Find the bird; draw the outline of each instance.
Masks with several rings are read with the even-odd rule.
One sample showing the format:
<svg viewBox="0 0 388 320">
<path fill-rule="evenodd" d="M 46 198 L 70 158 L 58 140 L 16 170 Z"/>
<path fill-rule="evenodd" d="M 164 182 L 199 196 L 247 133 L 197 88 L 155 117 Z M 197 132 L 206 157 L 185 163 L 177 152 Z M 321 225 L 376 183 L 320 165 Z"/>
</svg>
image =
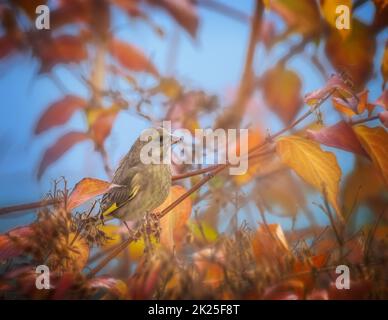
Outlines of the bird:
<svg viewBox="0 0 388 320">
<path fill-rule="evenodd" d="M 117 218 L 124 222 L 127 227 L 126 221 L 130 221 L 137 223 L 148 213 L 150 213 L 164 202 L 169 194 L 172 176 L 170 163 L 153 163 L 145 164 L 142 160 L 142 155 L 141 150 L 146 144 L 151 143 L 160 151 L 159 155 L 161 160 L 172 145 L 180 141 L 177 137 L 172 135 L 166 130 L 162 128 L 148 128 L 149 133 L 153 132 L 153 135 L 149 135 L 147 140 L 143 139 L 139 136 L 126 155 L 124 156 L 114 174 L 111 183 L 119 186 L 114 188 L 102 196 L 100 207 L 100 217 L 103 222 L 113 218 Z"/>
</svg>

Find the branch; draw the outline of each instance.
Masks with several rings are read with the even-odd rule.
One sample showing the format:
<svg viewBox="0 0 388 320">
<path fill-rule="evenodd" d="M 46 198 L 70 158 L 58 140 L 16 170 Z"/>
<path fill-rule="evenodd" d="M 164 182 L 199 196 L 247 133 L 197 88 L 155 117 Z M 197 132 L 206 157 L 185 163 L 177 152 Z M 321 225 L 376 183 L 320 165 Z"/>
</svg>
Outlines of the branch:
<svg viewBox="0 0 388 320">
<path fill-rule="evenodd" d="M 245 110 L 247 106 L 247 99 L 250 97 L 253 86 L 254 88 L 253 73 L 253 65 L 255 50 L 259 37 L 264 7 L 262 0 L 256 0 L 254 15 L 251 24 L 251 31 L 248 45 L 247 54 L 239 90 L 237 97 L 234 103 L 227 109 L 222 117 L 218 119 L 215 125 L 215 128 L 238 128 Z"/>
<path fill-rule="evenodd" d="M 10 213 L 35 209 L 48 206 L 53 205 L 59 204 L 62 200 L 63 199 L 53 198 L 55 199 L 44 200 L 36 202 L 25 204 L 12 206 L 0 208 L 0 215 L 4 215 Z"/>
<path fill-rule="evenodd" d="M 377 115 L 375 116 L 371 116 L 363 119 L 355 120 L 350 120 L 349 123 L 351 125 L 355 125 L 371 121 L 379 119 L 379 116 Z"/>
</svg>

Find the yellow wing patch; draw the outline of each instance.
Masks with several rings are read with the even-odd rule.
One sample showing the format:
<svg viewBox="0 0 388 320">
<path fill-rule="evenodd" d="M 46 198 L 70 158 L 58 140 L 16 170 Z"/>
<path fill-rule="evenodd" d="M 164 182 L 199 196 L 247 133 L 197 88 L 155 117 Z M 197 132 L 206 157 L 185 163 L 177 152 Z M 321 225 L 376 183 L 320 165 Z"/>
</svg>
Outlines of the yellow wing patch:
<svg viewBox="0 0 388 320">
<path fill-rule="evenodd" d="M 136 196 L 141 186 L 137 185 L 135 186 L 134 186 L 129 194 L 129 198 L 119 205 L 115 202 L 107 209 L 101 214 L 103 215 L 101 216 L 106 217 L 110 215 L 118 209 L 124 206 Z"/>
</svg>

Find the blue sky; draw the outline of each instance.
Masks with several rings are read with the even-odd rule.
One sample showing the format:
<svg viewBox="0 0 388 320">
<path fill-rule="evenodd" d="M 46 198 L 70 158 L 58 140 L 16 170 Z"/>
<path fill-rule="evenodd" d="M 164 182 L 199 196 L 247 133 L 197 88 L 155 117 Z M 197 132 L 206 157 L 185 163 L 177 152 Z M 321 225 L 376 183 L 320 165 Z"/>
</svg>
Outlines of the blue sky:
<svg viewBox="0 0 388 320">
<path fill-rule="evenodd" d="M 48 105 L 63 95 L 48 76 L 37 76 L 38 62 L 26 55 L 19 55 L 0 62 L 0 206 L 24 203 L 38 200 L 50 190 L 53 179 L 65 176 L 70 186 L 82 178 L 88 176 L 106 179 L 100 157 L 94 150 L 91 142 L 85 142 L 76 146 L 47 170 L 40 182 L 36 178 L 36 171 L 44 150 L 63 134 L 71 130 L 85 130 L 84 120 L 80 114 L 76 114 L 66 126 L 53 129 L 49 133 L 34 137 L 33 131 L 38 118 Z M 166 30 L 165 38 L 158 37 L 150 27 L 142 22 L 129 23 L 124 17 L 115 13 L 116 36 L 135 44 L 150 56 L 161 73 L 167 75 L 170 71 L 188 87 L 198 89 L 205 89 L 210 93 L 219 95 L 223 99 L 231 88 L 236 88 L 241 75 L 249 33 L 248 25 L 203 8 L 198 11 L 201 18 L 198 38 L 194 40 L 178 27 L 167 14 L 160 11 L 153 12 L 152 19 Z M 114 167 L 142 130 L 148 126 L 146 122 L 128 113 L 121 113 L 106 144 Z M 323 84 L 323 79 L 312 67 L 306 64 L 302 58 L 290 60 L 288 66 L 292 69 L 297 70 L 301 76 L 303 84 L 303 93 L 314 90 Z M 85 90 L 65 67 L 55 67 L 54 72 L 65 84 L 69 92 L 87 96 Z M 266 56 L 263 50 L 258 50 L 255 61 L 255 68 L 262 69 L 270 65 L 288 49 L 280 45 L 270 56 Z M 24 223 L 32 219 L 33 215 L 0 217 L 0 231 L 4 231 L 11 226 Z M 224 1 L 249 15 L 253 8 L 254 0 Z M 178 44 L 172 71 L 168 67 L 169 50 L 174 34 L 178 34 Z M 377 70 L 378 77 L 368 85 L 372 101 L 379 95 L 382 79 Z M 353 159 L 349 154 L 340 153 L 339 161 L 345 172 L 351 168 Z M 373 5 L 369 3 L 362 8 L 359 17 L 367 22 L 373 15 Z M 280 123 L 275 117 L 267 126 L 273 130 L 279 129 Z M 380 45 L 376 58 L 376 71 L 382 56 L 382 46 Z M 380 35 L 378 40 L 380 44 L 388 37 L 386 31 Z"/>
</svg>

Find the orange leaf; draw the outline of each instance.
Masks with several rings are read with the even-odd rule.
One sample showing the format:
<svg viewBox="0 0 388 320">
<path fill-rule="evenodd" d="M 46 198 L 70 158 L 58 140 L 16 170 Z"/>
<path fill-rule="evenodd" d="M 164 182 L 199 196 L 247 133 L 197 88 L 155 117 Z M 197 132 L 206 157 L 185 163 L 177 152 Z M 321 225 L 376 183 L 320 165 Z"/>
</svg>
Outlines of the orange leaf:
<svg viewBox="0 0 388 320">
<path fill-rule="evenodd" d="M 386 184 L 388 185 L 388 135 L 387 131 L 383 128 L 379 127 L 372 128 L 362 125 L 358 125 L 353 128 L 361 143 L 364 148 L 371 158 L 375 166 L 379 169 Z"/>
<path fill-rule="evenodd" d="M 245 149 L 249 151 L 249 150 L 258 145 L 264 141 L 264 137 L 262 133 L 257 130 L 253 130 L 249 129 L 248 134 L 248 146 L 240 145 L 240 143 L 246 141 L 237 141 L 237 145 L 235 146 L 228 144 L 228 148 L 236 148 L 236 155 L 242 156 L 240 151 Z M 248 170 L 246 174 L 240 175 L 236 175 L 232 178 L 240 185 L 247 183 L 253 179 L 259 172 L 265 159 L 264 159 L 259 159 L 260 161 L 256 159 L 252 160 L 247 160 L 249 161 Z"/>
<path fill-rule="evenodd" d="M 158 77 L 158 71 L 149 59 L 138 49 L 134 46 L 128 43 L 121 41 L 117 39 L 112 39 L 110 46 L 112 56 L 116 58 L 123 66 L 130 70 L 140 72 L 147 72 L 152 74 Z"/>
<path fill-rule="evenodd" d="M 84 99 L 77 96 L 72 95 L 68 95 L 55 102 L 49 106 L 39 120 L 37 125 L 35 129 L 35 134 L 39 134 L 44 131 L 53 127 L 66 123 L 71 117 L 76 110 L 86 107 L 87 103 Z"/>
<path fill-rule="evenodd" d="M 77 0 L 75 1 L 60 1 L 57 8 L 56 8 L 50 12 L 50 20 L 51 28 L 56 29 L 63 26 L 68 24 L 79 23 L 91 23 L 93 11 L 93 4 L 92 0 Z"/>
<path fill-rule="evenodd" d="M 41 61 L 41 67 L 40 72 L 47 72 L 51 70 L 56 64 L 65 63 L 78 63 L 82 61 L 88 57 L 84 39 L 82 36 L 65 35 L 61 35 L 57 37 L 52 39 L 41 39 L 37 47 L 37 54 Z"/>
<path fill-rule="evenodd" d="M 113 4 L 120 8 L 125 12 L 131 17 L 137 17 L 144 16 L 144 15 L 140 9 L 139 7 L 139 3 L 137 1 L 125 0 L 112 0 Z"/>
<path fill-rule="evenodd" d="M 354 132 L 347 122 L 341 121 L 336 124 L 329 127 L 326 127 L 318 131 L 311 130 L 307 130 L 308 137 L 316 141 L 321 144 L 341 149 L 368 157 L 368 155 L 362 147 Z"/>
<path fill-rule="evenodd" d="M 321 88 L 309 93 L 305 95 L 304 100 L 305 103 L 311 106 L 315 104 L 322 99 L 327 95 L 335 88 L 334 97 L 338 93 L 340 93 L 341 97 L 345 97 L 353 95 L 352 91 L 344 80 L 338 75 L 332 75 L 328 81 L 326 82 L 325 86 Z"/>
<path fill-rule="evenodd" d="M 192 205 L 191 203 L 191 199 L 188 197 L 163 217 L 162 217 L 160 221 L 161 229 L 160 242 L 167 247 L 171 249 L 180 245 L 180 244 L 184 238 L 186 229 L 185 228 L 187 222 L 191 214 Z M 171 187 L 169 196 L 162 205 L 155 209 L 155 212 L 160 212 L 171 204 L 184 194 L 186 193 L 186 189 L 179 185 L 175 185 Z"/>
<path fill-rule="evenodd" d="M 265 72 L 263 86 L 265 99 L 270 108 L 279 116 L 284 123 L 288 123 L 292 121 L 302 105 L 301 95 L 300 97 L 301 82 L 298 76 L 294 71 L 286 69 L 281 65 L 279 65 Z"/>
<path fill-rule="evenodd" d="M 31 235 L 33 234 L 33 229 L 29 226 L 24 227 L 20 227 L 13 229 L 7 233 L 0 236 L 0 261 L 12 258 L 18 256 L 22 254 L 26 245 L 27 245 Z"/>
<path fill-rule="evenodd" d="M 376 100 L 375 104 L 378 105 L 379 105 L 383 107 L 387 110 L 388 110 L 388 90 L 384 90 L 384 91 L 380 97 Z"/>
<path fill-rule="evenodd" d="M 111 132 L 112 127 L 115 120 L 120 110 L 120 109 L 116 107 L 112 107 L 108 109 L 93 109 L 88 112 L 88 119 L 90 126 L 91 135 L 94 141 L 98 147 L 102 147 L 106 138 L 108 137 Z"/>
<path fill-rule="evenodd" d="M 32 19 L 35 19 L 36 17 L 36 8 L 40 5 L 46 4 L 47 1 L 41 0 L 13 0 L 14 3 L 24 11 L 27 15 L 29 17 Z"/>
<path fill-rule="evenodd" d="M 376 105 L 374 104 L 368 103 L 368 90 L 364 90 L 358 94 L 357 93 L 357 98 L 353 96 L 349 98 L 343 98 L 333 97 L 332 101 L 335 108 L 340 112 L 350 117 L 351 117 L 357 114 L 361 114 L 366 109 L 370 115 Z"/>
<path fill-rule="evenodd" d="M 84 178 L 76 184 L 71 193 L 68 199 L 67 204 L 67 210 L 71 210 L 88 201 L 89 200 L 107 192 L 111 189 L 118 186 L 102 180 L 90 178 Z"/>
<path fill-rule="evenodd" d="M 0 37 L 0 59 L 7 57 L 10 54 L 17 48 L 15 41 L 9 35 L 5 35 Z"/>
<path fill-rule="evenodd" d="M 349 213 L 355 204 L 356 203 L 361 204 L 371 199 L 375 199 L 384 189 L 384 182 L 377 168 L 368 159 L 359 157 L 361 158 L 357 158 L 353 170 L 346 178 L 343 184 L 342 197 L 345 209 L 345 213 Z"/>
<path fill-rule="evenodd" d="M 261 298 L 265 300 L 296 300 L 303 299 L 304 293 L 304 289 L 305 289 L 303 281 L 298 280 L 290 279 L 292 280 L 287 280 L 280 283 L 272 286 L 266 289 L 262 297 Z"/>
<path fill-rule="evenodd" d="M 116 297 L 121 298 L 126 298 L 128 293 L 128 288 L 125 282 L 119 279 L 108 277 L 104 277 L 93 278 L 87 282 L 87 287 L 93 289 L 105 289 Z"/>
<path fill-rule="evenodd" d="M 350 289 L 338 289 L 333 281 L 329 287 L 329 299 L 334 300 L 355 300 L 366 299 L 370 293 L 372 288 L 372 284 L 370 280 L 362 280 L 352 281 L 351 279 L 350 284 Z"/>
<path fill-rule="evenodd" d="M 278 0 L 276 1 L 269 1 L 269 7 L 281 16 L 285 21 L 291 31 L 298 32 L 304 35 L 310 35 L 317 34 L 321 29 L 319 9 L 315 1 L 307 0 L 300 0 L 296 1 L 290 0 Z"/>
<path fill-rule="evenodd" d="M 270 257 L 280 257 L 289 252 L 289 247 L 282 228 L 279 224 L 269 224 L 265 225 L 261 224 L 260 225 L 252 241 L 252 247 L 254 255 L 257 260 L 261 260 L 263 256 Z"/>
<path fill-rule="evenodd" d="M 222 264 L 225 260 L 223 252 L 218 248 L 206 248 L 196 252 L 193 256 L 193 261 L 196 268 L 200 275 L 203 280 L 203 283 L 209 285 L 213 287 L 217 287 L 223 279 L 224 275 Z"/>
<path fill-rule="evenodd" d="M 341 5 L 345 5 L 346 6 L 351 10 L 352 10 L 352 1 L 350 0 L 321 0 L 320 2 L 322 15 L 331 27 L 335 30 L 340 33 L 343 38 L 344 38 L 350 34 L 351 30 L 341 29 L 337 29 L 336 24 L 336 22 L 338 15 L 336 11 L 337 6 Z"/>
<path fill-rule="evenodd" d="M 37 176 L 39 180 L 49 165 L 56 161 L 58 159 L 67 151 L 73 146 L 78 143 L 82 141 L 89 139 L 89 137 L 87 134 L 80 132 L 70 132 L 59 138 L 57 142 L 46 150 L 42 159 L 39 166 L 39 167 Z"/>
<path fill-rule="evenodd" d="M 384 111 L 380 113 L 379 114 L 379 119 L 382 124 L 387 128 L 388 128 L 388 111 Z"/>
<path fill-rule="evenodd" d="M 351 33 L 345 38 L 335 29 L 331 28 L 325 46 L 325 50 L 329 59 L 334 67 L 339 71 L 344 70 L 348 73 L 350 77 L 357 87 L 361 88 L 370 77 L 373 71 L 373 62 L 376 45 L 376 41 L 369 26 L 354 18 L 351 23 Z"/>
</svg>

